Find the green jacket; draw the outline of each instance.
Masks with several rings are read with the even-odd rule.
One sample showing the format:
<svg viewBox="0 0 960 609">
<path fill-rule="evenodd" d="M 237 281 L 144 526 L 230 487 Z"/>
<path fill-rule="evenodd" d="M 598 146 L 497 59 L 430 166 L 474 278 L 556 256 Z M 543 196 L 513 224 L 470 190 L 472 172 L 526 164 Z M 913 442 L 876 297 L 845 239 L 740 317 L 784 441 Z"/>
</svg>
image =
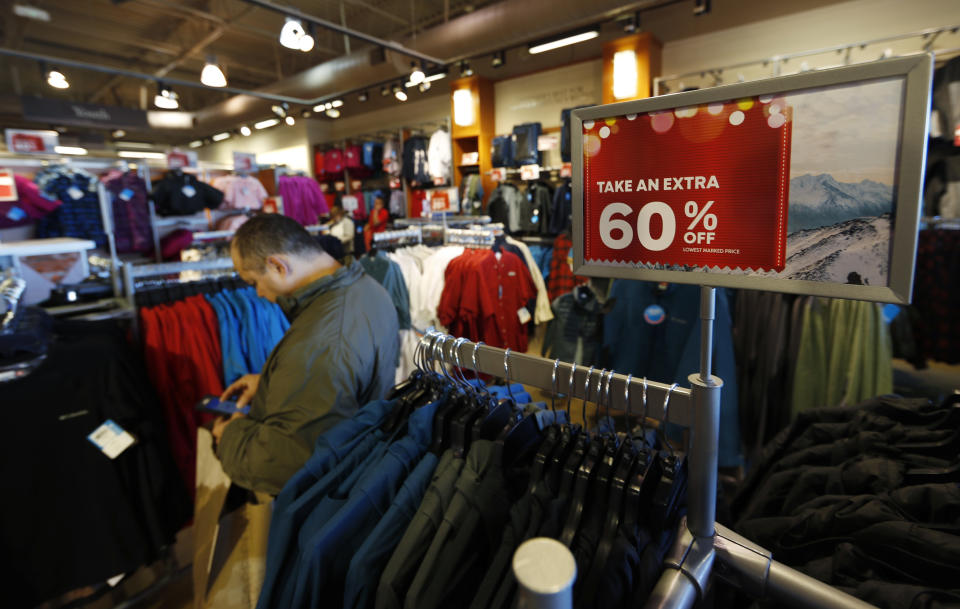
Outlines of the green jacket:
<svg viewBox="0 0 960 609">
<path fill-rule="evenodd" d="M 257 392 L 253 398 L 248 416 L 232 421 L 225 429 L 217 451 L 224 470 L 237 485 L 276 495 L 308 458 L 317 437 L 340 421 L 352 416 L 360 406 L 372 400 L 383 398 L 393 385 L 399 345 L 397 316 L 389 294 L 355 262 L 302 288 L 289 297 L 279 299 L 279 304 L 291 322 L 290 328 L 273 350 L 264 366 Z"/>
</svg>

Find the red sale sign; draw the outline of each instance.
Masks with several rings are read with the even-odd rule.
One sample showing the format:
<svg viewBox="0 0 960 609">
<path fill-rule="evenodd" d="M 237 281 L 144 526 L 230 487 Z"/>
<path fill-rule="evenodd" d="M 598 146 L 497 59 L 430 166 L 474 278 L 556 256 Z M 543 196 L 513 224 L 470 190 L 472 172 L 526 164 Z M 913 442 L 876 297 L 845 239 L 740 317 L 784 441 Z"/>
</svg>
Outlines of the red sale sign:
<svg viewBox="0 0 960 609">
<path fill-rule="evenodd" d="M 733 268 L 780 271 L 784 269 L 792 121 L 791 110 L 782 97 L 766 96 L 583 122 L 584 261 L 588 263 L 668 268 L 673 266 Z"/>
</svg>

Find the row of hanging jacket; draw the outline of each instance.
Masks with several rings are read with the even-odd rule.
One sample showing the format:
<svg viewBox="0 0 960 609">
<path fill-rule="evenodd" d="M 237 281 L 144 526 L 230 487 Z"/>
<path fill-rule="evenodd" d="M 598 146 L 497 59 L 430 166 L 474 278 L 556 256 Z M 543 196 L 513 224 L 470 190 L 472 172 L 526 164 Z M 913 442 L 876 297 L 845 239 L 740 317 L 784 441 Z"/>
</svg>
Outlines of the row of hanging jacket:
<svg viewBox="0 0 960 609">
<path fill-rule="evenodd" d="M 43 196 L 59 201 L 61 205 L 38 220 L 36 227 L 36 238 L 69 237 L 93 240 L 98 247 L 106 247 L 107 240 L 103 225 L 97 183 L 97 177 L 84 170 L 62 165 L 53 165 L 43 169 L 35 176 L 34 180 Z"/>
<path fill-rule="evenodd" d="M 686 494 L 686 463 L 682 457 L 604 427 L 595 432 L 568 423 L 570 413 L 541 404 L 523 405 L 513 388 L 495 394 L 474 381 L 418 370 L 385 400 L 370 403 L 319 438 L 307 465 L 292 477 L 275 500 L 268 541 L 265 577 L 257 609 L 330 607 L 365 608 L 512 607 L 517 591 L 509 565 L 517 545 L 536 535 L 556 538 L 570 548 L 577 560 L 578 576 L 574 591 L 577 607 L 641 607 L 658 579 Z M 588 382 L 602 395 L 600 375 L 592 375 Z"/>
<path fill-rule="evenodd" d="M 167 171 L 162 178 L 154 184 L 150 196 L 154 203 L 158 214 L 163 216 L 186 215 L 191 215 L 206 209 L 216 209 L 222 204 L 224 197 L 223 192 L 200 179 L 195 175 L 179 169 Z"/>
<path fill-rule="evenodd" d="M 955 395 L 942 403 L 884 395 L 847 408 L 825 408 L 804 411 L 768 444 L 729 508 L 728 520 L 736 531 L 772 551 L 775 559 L 883 609 L 914 607 L 954 607 L 960 605 L 956 566 L 960 563 L 960 437 L 960 401 Z"/>
<path fill-rule="evenodd" d="M 210 419 L 210 415 L 198 412 L 194 405 L 207 395 L 220 395 L 225 387 L 245 374 L 260 372 L 273 347 L 290 325 L 278 307 L 256 296 L 254 290 L 235 279 L 222 279 L 160 285 L 138 289 L 136 296 L 139 312 L 140 329 L 147 369 L 160 397 L 170 446 L 186 485 L 192 496 L 195 486 L 197 427 Z"/>
<path fill-rule="evenodd" d="M 0 582 L 5 588 L 4 607 L 39 607 L 74 590 L 106 590 L 108 580 L 157 561 L 174 541 L 175 535 L 192 516 L 192 505 L 168 447 L 161 406 L 141 358 L 128 341 L 126 328 L 115 321 L 80 321 L 54 320 L 45 359 L 31 374 L 0 383 L 0 400 L 10 432 L 0 446 L 0 458 L 4 464 L 4 501 L 0 511 L 0 545 L 5 557 Z M 110 420 L 137 441 L 112 458 L 100 450 L 88 437 Z"/>
<path fill-rule="evenodd" d="M 222 207 L 230 209 L 262 209 L 264 200 L 268 197 L 267 191 L 259 179 L 248 175 L 238 175 L 233 174 L 215 177 L 211 182 L 212 186 L 222 191 L 224 195 Z"/>
<path fill-rule="evenodd" d="M 128 253 L 133 252 L 146 253 L 151 252 L 153 248 L 146 183 L 134 170 L 121 171 L 115 169 L 101 177 L 111 200 L 115 246 L 118 253 Z"/>
<path fill-rule="evenodd" d="M 554 235 L 569 229 L 571 222 L 571 192 L 569 180 L 562 181 L 556 189 L 545 181 L 538 180 L 524 183 L 522 189 L 511 182 L 504 182 L 498 185 L 491 194 L 488 204 L 488 212 L 493 222 L 502 223 L 509 232 L 530 235 Z"/>
<path fill-rule="evenodd" d="M 891 337 L 880 305 L 867 302 L 744 291 L 737 291 L 733 306 L 733 336 L 738 375 L 740 428 L 746 454 L 751 458 L 800 412 L 823 406 L 849 406 L 872 396 L 893 392 L 893 374 Z M 817 379 L 811 383 L 803 379 Z"/>
<path fill-rule="evenodd" d="M 342 148 L 331 148 L 315 152 L 314 163 L 317 179 L 324 181 L 333 180 L 343 180 L 346 171 L 352 179 L 361 179 L 374 177 L 382 173 L 394 177 L 402 177 L 415 186 L 423 186 L 438 180 L 448 183 L 452 178 L 452 161 L 451 138 L 446 128 L 439 128 L 429 136 L 413 135 L 405 139 L 402 148 L 397 139 L 389 139 L 383 142 L 371 141 L 350 144 Z"/>
</svg>

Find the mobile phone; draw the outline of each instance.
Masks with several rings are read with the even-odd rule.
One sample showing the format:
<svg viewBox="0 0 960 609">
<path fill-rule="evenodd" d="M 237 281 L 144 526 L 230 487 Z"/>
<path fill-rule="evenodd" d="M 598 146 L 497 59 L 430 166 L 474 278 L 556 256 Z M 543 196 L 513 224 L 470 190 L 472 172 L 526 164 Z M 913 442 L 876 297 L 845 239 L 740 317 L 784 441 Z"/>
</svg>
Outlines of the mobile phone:
<svg viewBox="0 0 960 609">
<path fill-rule="evenodd" d="M 251 406 L 247 405 L 238 409 L 236 401 L 222 401 L 216 396 L 207 396 L 200 401 L 195 408 L 220 415 L 231 416 L 239 412 L 239 413 L 247 415 Z"/>
</svg>

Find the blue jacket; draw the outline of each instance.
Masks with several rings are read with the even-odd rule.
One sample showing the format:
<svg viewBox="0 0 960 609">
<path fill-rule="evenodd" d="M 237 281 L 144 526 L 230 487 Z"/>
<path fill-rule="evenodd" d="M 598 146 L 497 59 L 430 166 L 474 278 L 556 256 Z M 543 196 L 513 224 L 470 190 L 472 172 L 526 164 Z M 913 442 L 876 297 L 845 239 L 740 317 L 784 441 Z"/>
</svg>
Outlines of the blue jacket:
<svg viewBox="0 0 960 609">
<path fill-rule="evenodd" d="M 345 420 L 317 438 L 313 453 L 303 467 L 287 483 L 275 499 L 269 537 L 264 581 L 256 609 L 278 607 L 280 585 L 289 577 L 289 571 L 295 559 L 293 544 L 295 534 L 314 506 L 345 474 L 362 462 L 370 448 L 378 442 L 381 436 L 377 428 L 385 419 L 394 402 L 374 401 L 363 406 L 355 417 Z"/>
<path fill-rule="evenodd" d="M 671 284 L 661 291 L 657 283 L 636 281 L 616 280 L 609 296 L 616 301 L 604 321 L 604 345 L 607 357 L 606 365 L 623 374 L 631 373 L 636 377 L 645 376 L 651 380 L 688 386 L 688 375 L 699 372 L 700 334 L 699 303 L 700 287 L 693 285 Z M 731 326 L 732 322 L 726 291 L 718 288 L 714 333 L 713 374 L 722 379 L 719 461 L 720 467 L 735 467 L 742 463 L 739 427 L 737 381 Z M 662 307 L 664 315 L 658 315 L 659 311 L 647 309 L 655 305 Z"/>
</svg>

